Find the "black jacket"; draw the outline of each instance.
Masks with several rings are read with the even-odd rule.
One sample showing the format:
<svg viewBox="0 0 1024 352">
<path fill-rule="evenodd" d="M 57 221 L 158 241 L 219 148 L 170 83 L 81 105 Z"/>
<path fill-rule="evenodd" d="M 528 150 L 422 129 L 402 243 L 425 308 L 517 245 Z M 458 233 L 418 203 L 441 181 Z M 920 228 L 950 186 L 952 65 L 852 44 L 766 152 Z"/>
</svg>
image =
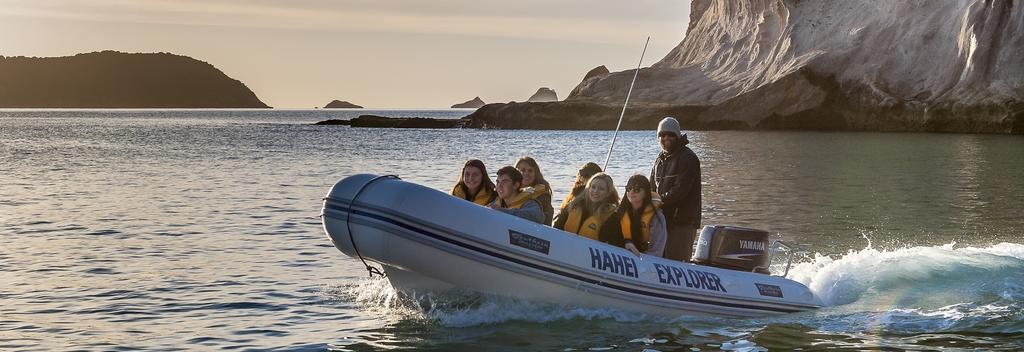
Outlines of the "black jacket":
<svg viewBox="0 0 1024 352">
<path fill-rule="evenodd" d="M 701 176 L 699 159 L 693 151 L 684 145 L 671 154 L 664 152 L 660 153 L 651 171 L 650 179 L 652 186 L 660 196 L 663 204 L 661 208 L 666 218 L 668 227 L 680 226 L 701 227 Z"/>
</svg>

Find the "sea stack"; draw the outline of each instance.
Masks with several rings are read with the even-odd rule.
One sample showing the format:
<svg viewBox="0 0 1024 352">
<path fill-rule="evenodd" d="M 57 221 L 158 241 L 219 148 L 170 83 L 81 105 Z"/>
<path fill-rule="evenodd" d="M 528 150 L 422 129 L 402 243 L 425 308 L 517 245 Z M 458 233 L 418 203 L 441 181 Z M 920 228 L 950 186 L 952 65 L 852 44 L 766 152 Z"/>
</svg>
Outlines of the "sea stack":
<svg viewBox="0 0 1024 352">
<path fill-rule="evenodd" d="M 452 105 L 451 108 L 475 108 L 473 109 L 479 108 L 485 105 L 485 102 L 480 99 L 480 97 L 476 97 L 473 99 L 465 102 Z"/>
<path fill-rule="evenodd" d="M 693 0 L 687 33 L 679 45 L 652 66 L 641 69 L 630 99 L 629 111 L 623 129 L 652 129 L 664 114 L 675 114 L 685 129 L 812 129 L 878 131 L 915 131 L 1024 134 L 1024 66 L 1019 59 L 1024 48 L 1024 7 L 1014 2 L 977 0 L 926 1 L 832 1 L 760 0 L 738 3 L 728 0 Z M 531 107 L 526 104 L 481 109 L 471 116 L 475 125 L 504 128 L 542 128 L 562 124 L 614 128 L 618 115 L 612 107 L 623 103 L 635 70 L 587 76 L 563 102 Z M 572 111 L 596 111 L 600 114 L 586 116 Z"/>
<path fill-rule="evenodd" d="M 556 92 L 546 87 L 540 87 L 526 102 L 554 102 L 558 101 Z"/>
<path fill-rule="evenodd" d="M 323 107 L 326 109 L 343 108 L 363 108 L 362 106 L 356 105 L 351 103 L 347 101 L 335 100 L 332 101 Z"/>
</svg>

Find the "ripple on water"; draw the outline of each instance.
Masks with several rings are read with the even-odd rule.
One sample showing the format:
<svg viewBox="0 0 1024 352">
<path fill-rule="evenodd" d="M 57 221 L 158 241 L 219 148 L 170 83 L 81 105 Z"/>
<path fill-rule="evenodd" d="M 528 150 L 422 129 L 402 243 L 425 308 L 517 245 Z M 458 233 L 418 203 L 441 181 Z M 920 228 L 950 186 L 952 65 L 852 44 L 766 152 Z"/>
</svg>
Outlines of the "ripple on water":
<svg viewBox="0 0 1024 352">
<path fill-rule="evenodd" d="M 56 232 L 62 232 L 66 231 L 68 232 L 86 230 L 87 228 L 83 226 L 75 225 L 67 225 L 54 228 L 50 228 L 30 229 L 23 230 L 16 228 L 15 230 L 15 234 L 40 234 Z"/>
<path fill-rule="evenodd" d="M 66 267 L 45 267 L 43 268 L 42 268 L 30 270 L 27 272 L 36 273 L 60 272 L 68 271 L 70 270 Z"/>
<path fill-rule="evenodd" d="M 122 232 L 117 230 L 109 229 L 102 229 L 104 230 L 99 230 L 86 233 L 84 235 L 104 236 L 122 234 Z"/>
<path fill-rule="evenodd" d="M 190 339 L 185 342 L 188 344 L 204 344 L 209 345 L 210 342 L 225 341 L 229 341 L 226 339 L 216 337 L 206 336 L 201 336 L 203 337 L 198 337 Z"/>
<path fill-rule="evenodd" d="M 26 313 L 33 314 L 59 314 L 67 312 L 67 310 L 63 309 L 39 309 L 35 310 L 32 310 Z"/>
<path fill-rule="evenodd" d="M 283 311 L 288 309 L 288 307 L 281 305 L 257 302 L 223 302 L 221 303 L 214 303 L 195 306 L 184 310 L 186 311 L 193 310 L 251 310 L 274 311 Z"/>
<path fill-rule="evenodd" d="M 177 237 L 186 236 L 187 234 L 188 233 L 180 232 L 179 232 L 157 231 L 153 233 L 153 235 L 167 237 Z"/>
<path fill-rule="evenodd" d="M 144 292 L 129 290 L 111 290 L 109 291 L 102 292 L 95 294 L 86 296 L 86 297 L 97 298 L 101 298 L 114 301 L 130 299 L 140 299 L 144 300 L 149 298 L 150 296 Z"/>
<path fill-rule="evenodd" d="M 7 350 L 20 350 L 39 346 L 42 339 L 24 338 L 18 338 L 14 339 L 0 339 L 0 349 Z"/>
<path fill-rule="evenodd" d="M 268 329 L 246 329 L 244 330 L 239 330 L 231 332 L 234 335 L 259 335 L 275 337 L 286 336 L 289 334 L 288 332 L 276 330 Z"/>
<path fill-rule="evenodd" d="M 17 207 L 32 204 L 28 202 L 9 200 L 0 200 L 0 205 L 5 206 Z"/>
</svg>

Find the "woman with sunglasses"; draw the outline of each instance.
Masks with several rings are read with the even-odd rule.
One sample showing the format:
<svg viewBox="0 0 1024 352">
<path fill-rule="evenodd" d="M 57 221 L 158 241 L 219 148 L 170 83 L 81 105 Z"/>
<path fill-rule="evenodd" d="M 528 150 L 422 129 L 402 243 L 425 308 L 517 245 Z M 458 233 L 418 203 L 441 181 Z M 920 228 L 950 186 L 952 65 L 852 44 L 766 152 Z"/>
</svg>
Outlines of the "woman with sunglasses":
<svg viewBox="0 0 1024 352">
<path fill-rule="evenodd" d="M 601 167 L 592 162 L 588 162 L 581 167 L 576 176 L 576 178 L 570 192 L 560 207 L 559 212 L 563 211 L 570 203 L 573 199 L 581 194 L 590 178 L 597 173 L 602 172 Z"/>
<path fill-rule="evenodd" d="M 664 252 L 667 235 L 666 219 L 663 213 L 652 201 L 652 187 L 647 177 L 638 174 L 632 176 L 626 183 L 626 194 L 619 205 L 615 215 L 602 228 L 601 239 L 610 243 L 621 245 L 639 257 L 642 253 L 655 256 L 662 257 Z"/>
<path fill-rule="evenodd" d="M 574 198 L 565 209 L 563 209 L 555 219 L 553 226 L 559 229 L 593 239 L 598 241 L 602 225 L 615 214 L 615 205 L 619 199 L 612 180 L 610 176 L 604 173 L 597 173 L 590 178 L 583 192 L 584 196 Z"/>
<path fill-rule="evenodd" d="M 495 185 L 490 178 L 482 161 L 475 159 L 471 159 L 465 163 L 459 180 L 450 193 L 454 196 L 485 206 L 493 202 L 497 196 L 495 189 Z"/>
</svg>

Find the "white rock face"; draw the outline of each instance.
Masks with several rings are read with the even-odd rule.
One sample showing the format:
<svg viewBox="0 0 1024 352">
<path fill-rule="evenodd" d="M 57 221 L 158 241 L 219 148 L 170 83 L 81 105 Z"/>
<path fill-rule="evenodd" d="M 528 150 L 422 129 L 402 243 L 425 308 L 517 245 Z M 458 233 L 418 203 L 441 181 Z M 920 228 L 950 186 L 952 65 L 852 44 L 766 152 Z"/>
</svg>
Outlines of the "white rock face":
<svg viewBox="0 0 1024 352">
<path fill-rule="evenodd" d="M 1024 132 L 1024 3 L 1005 0 L 945 0 L 933 1 L 823 0 L 809 1 L 787 0 L 693 0 L 687 35 L 664 59 L 641 71 L 630 101 L 645 106 L 702 106 L 708 109 L 686 119 L 697 125 L 720 121 L 740 121 L 751 127 L 784 128 L 810 124 L 845 129 L 884 130 L 920 130 L 1011 133 Z M 633 71 L 624 71 L 586 80 L 565 100 L 569 101 L 614 104 L 623 101 Z"/>
</svg>

